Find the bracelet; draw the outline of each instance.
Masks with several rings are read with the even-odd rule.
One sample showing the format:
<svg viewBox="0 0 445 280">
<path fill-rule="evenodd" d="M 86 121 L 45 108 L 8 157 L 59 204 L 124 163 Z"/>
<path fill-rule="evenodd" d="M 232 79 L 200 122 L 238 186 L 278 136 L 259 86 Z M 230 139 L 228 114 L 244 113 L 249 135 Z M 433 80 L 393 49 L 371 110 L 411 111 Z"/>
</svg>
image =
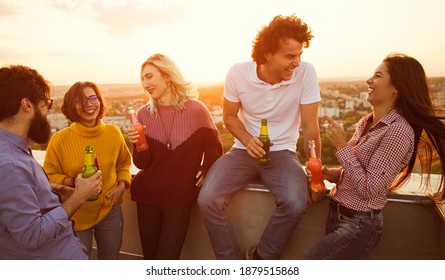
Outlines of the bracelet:
<svg viewBox="0 0 445 280">
<path fill-rule="evenodd" d="M 75 188 L 75 179 L 77 178 L 73 177 L 72 177 L 70 181 L 70 186 L 71 188 Z"/>
</svg>

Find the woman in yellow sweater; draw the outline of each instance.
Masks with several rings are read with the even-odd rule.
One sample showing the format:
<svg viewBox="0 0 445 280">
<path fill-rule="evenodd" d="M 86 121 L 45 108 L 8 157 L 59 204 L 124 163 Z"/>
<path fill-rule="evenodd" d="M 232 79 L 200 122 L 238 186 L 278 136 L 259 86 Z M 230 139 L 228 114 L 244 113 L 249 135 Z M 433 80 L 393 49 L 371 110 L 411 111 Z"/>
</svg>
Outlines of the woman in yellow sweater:
<svg viewBox="0 0 445 280">
<path fill-rule="evenodd" d="M 89 82 L 77 82 L 65 94 L 61 112 L 72 122 L 70 126 L 54 134 L 49 142 L 44 163 L 44 168 L 48 175 L 51 183 L 74 187 L 76 178 L 84 166 L 85 147 L 90 144 L 96 153 L 99 167 L 102 172 L 102 192 L 97 200 L 85 202 L 72 218 L 75 224 L 75 231 L 87 249 L 89 256 L 92 248 L 93 234 L 97 244 L 98 259 L 118 259 L 119 252 L 122 241 L 122 213 L 120 205 L 125 189 L 129 187 L 131 180 L 130 168 L 131 164 L 131 156 L 121 132 L 115 125 L 105 124 L 102 121 L 106 107 L 100 91 L 96 84 Z"/>
</svg>

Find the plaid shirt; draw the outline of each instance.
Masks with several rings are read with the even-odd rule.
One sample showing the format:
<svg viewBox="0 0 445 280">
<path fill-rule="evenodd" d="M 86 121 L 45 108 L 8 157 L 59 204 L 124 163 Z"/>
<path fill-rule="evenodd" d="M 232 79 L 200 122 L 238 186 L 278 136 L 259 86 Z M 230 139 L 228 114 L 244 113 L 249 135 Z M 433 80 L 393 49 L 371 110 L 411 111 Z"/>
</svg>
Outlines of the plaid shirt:
<svg viewBox="0 0 445 280">
<path fill-rule="evenodd" d="M 356 130 L 353 136 L 345 147 L 336 152 L 336 156 L 340 163 L 341 167 L 337 171 L 337 191 L 333 196 L 334 199 L 348 208 L 359 211 L 370 211 L 373 209 L 382 209 L 387 201 L 387 196 L 388 189 L 394 180 L 408 163 L 412 155 L 414 148 L 414 131 L 408 122 L 399 113 L 396 109 L 394 109 L 386 115 L 364 135 L 364 131 L 368 121 L 372 118 L 372 114 L 367 115 L 358 122 Z"/>
</svg>

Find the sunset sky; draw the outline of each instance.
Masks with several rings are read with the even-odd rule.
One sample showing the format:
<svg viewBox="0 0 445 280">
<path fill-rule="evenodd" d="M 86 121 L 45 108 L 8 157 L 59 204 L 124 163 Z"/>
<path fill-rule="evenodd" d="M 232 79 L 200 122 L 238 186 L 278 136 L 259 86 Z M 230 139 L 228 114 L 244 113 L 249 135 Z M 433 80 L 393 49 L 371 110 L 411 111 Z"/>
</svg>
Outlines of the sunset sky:
<svg viewBox="0 0 445 280">
<path fill-rule="evenodd" d="M 139 83 L 140 65 L 150 54 L 160 52 L 170 56 L 180 67 L 187 78 L 197 83 L 223 81 L 228 69 L 233 63 L 250 60 L 251 43 L 258 30 L 278 14 L 289 15 L 293 13 L 302 18 L 312 29 L 315 36 L 302 58 L 314 64 L 319 78 L 364 78 L 370 76 L 385 55 L 393 51 L 401 52 L 414 56 L 423 64 L 429 76 L 445 76 L 445 0 L 288 0 L 223 0 L 219 1 L 205 0 L 94 0 L 86 1 L 64 0 L 0 0 L 0 64 L 25 64 L 37 69 L 46 79 L 57 85 L 70 85 L 79 80 L 88 80 L 98 83 Z"/>
</svg>

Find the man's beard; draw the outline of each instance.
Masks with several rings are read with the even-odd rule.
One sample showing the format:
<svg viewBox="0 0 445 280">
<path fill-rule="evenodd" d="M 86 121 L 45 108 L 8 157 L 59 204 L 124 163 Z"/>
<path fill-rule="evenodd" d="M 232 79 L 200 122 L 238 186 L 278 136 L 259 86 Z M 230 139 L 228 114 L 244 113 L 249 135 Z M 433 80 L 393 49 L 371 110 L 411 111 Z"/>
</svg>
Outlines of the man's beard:
<svg viewBox="0 0 445 280">
<path fill-rule="evenodd" d="M 44 144 L 48 142 L 49 141 L 51 128 L 49 123 L 46 117 L 41 112 L 41 111 L 36 108 L 34 116 L 31 122 L 31 125 L 28 134 L 28 138 L 33 141 L 39 144 Z"/>
</svg>

